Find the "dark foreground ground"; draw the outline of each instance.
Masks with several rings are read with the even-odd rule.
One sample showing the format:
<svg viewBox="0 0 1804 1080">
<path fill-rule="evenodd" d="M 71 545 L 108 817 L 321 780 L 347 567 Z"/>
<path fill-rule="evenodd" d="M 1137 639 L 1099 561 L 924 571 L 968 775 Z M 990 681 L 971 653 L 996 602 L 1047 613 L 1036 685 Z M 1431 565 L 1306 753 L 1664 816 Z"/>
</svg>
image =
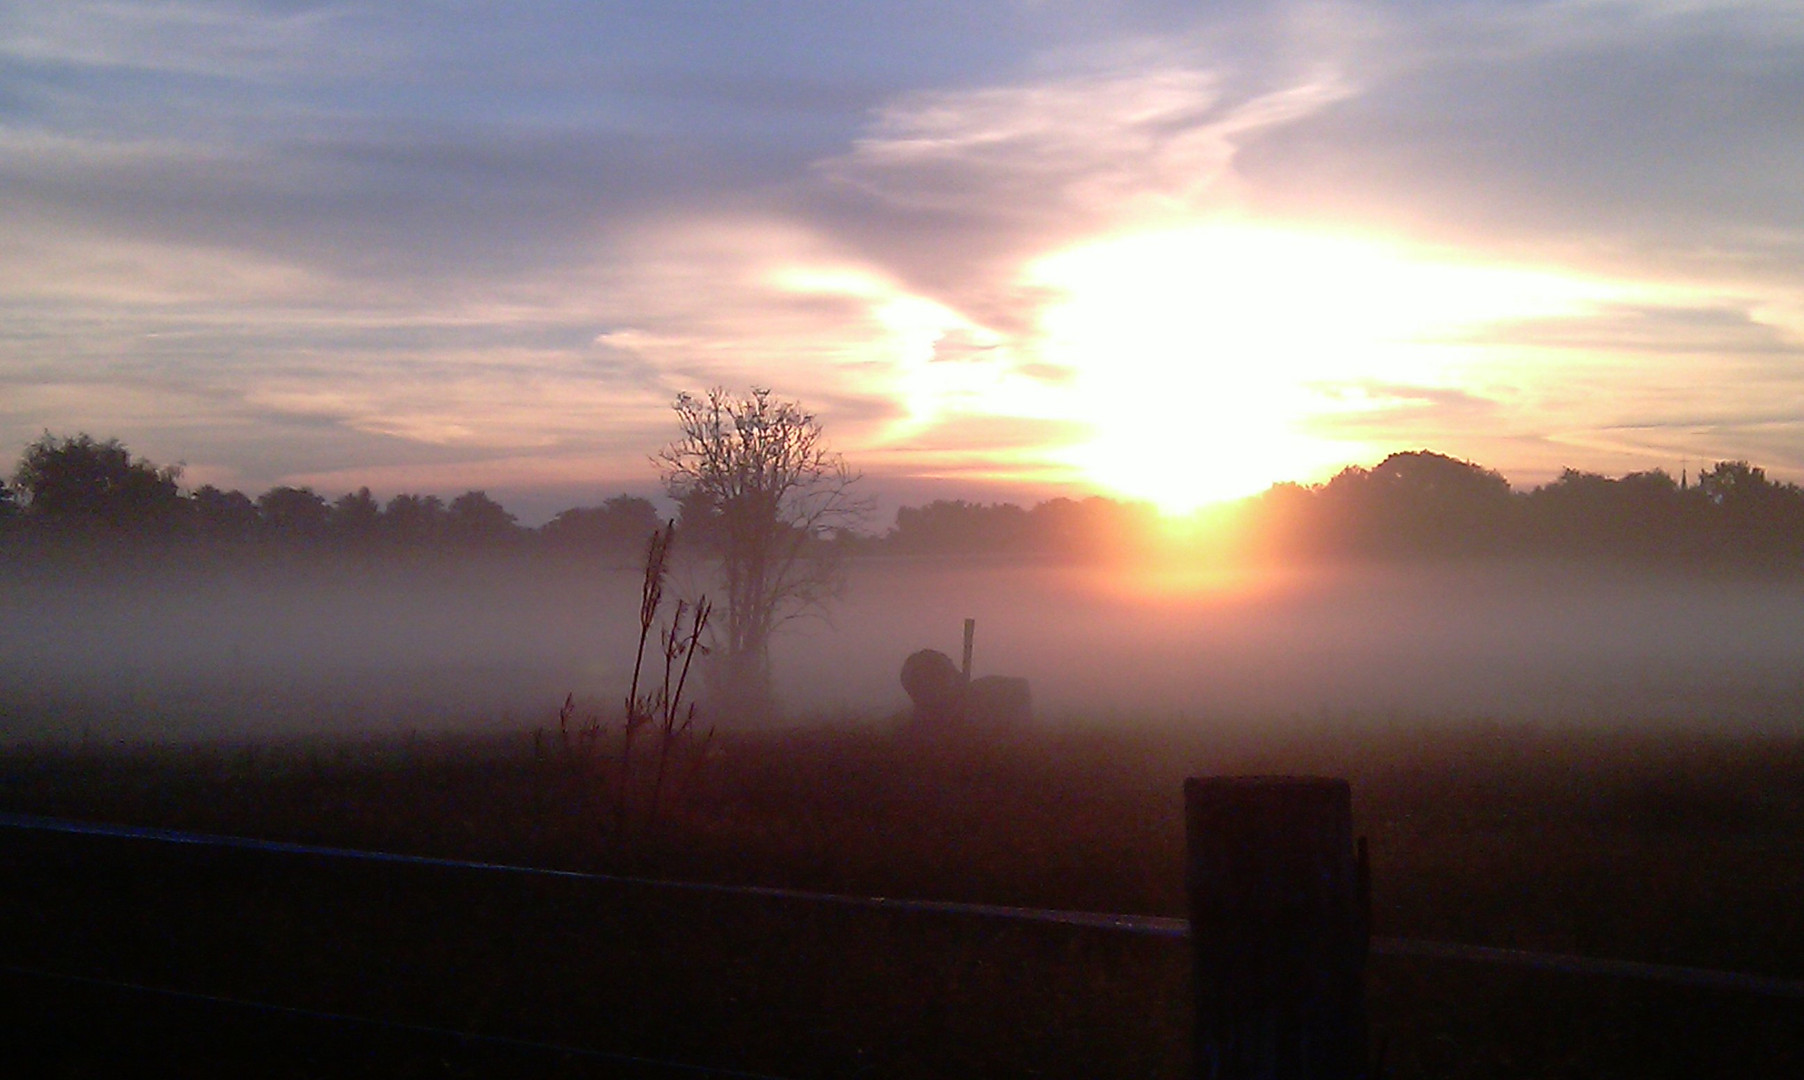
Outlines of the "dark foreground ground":
<svg viewBox="0 0 1804 1080">
<path fill-rule="evenodd" d="M 1180 780 L 1187 775 L 1288 772 L 1350 777 L 1359 829 L 1372 840 L 1378 934 L 1804 977 L 1804 737 L 1550 732 L 1510 726 L 1399 729 L 1323 727 L 1277 737 L 1223 729 L 1122 733 L 1072 729 L 988 744 L 925 743 L 866 730 L 817 730 L 719 739 L 704 756 L 674 758 L 660 820 L 646 813 L 653 760 L 644 747 L 623 833 L 613 748 L 586 762 L 531 736 L 404 743 L 216 747 L 127 752 L 18 750 L 0 759 L 0 809 L 357 847 L 659 877 L 1043 907 L 1182 915 Z M 627 1060 L 669 1061 L 784 1077 L 1186 1076 L 1189 968 L 1181 943 L 1095 931 L 530 877 L 0 830 L 0 1075 L 706 1076 Z M 1804 1075 L 1804 1001 L 1445 961 L 1375 957 L 1369 977 L 1372 1020 L 1393 1077 L 1783 1077 Z M 446 1032 L 477 1032 L 515 1042 L 468 1042 Z M 158 996 L 101 982 L 182 991 Z"/>
</svg>

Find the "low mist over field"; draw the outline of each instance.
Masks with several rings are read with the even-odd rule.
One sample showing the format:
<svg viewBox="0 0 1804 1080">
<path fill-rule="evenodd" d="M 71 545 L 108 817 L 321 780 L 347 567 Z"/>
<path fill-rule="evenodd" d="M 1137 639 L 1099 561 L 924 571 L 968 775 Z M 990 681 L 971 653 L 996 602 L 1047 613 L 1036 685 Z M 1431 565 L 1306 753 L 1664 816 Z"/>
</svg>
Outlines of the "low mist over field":
<svg viewBox="0 0 1804 1080">
<path fill-rule="evenodd" d="M 1181 579 L 1144 567 L 876 557 L 852 561 L 848 589 L 830 619 L 792 621 L 774 646 L 775 680 L 789 719 L 843 718 L 882 722 L 908 707 L 896 677 L 904 655 L 927 646 L 957 657 L 963 618 L 977 619 L 975 673 L 1028 676 L 1042 721 L 1163 722 L 1519 718 L 1578 723 L 1621 721 L 1754 728 L 1796 727 L 1804 705 L 1804 581 L 1547 562 L 1479 562 L 1251 571 Z M 614 717 L 630 676 L 637 633 L 639 570 L 629 563 L 493 557 L 438 563 L 181 568 L 17 578 L 0 585 L 0 721 L 7 739 L 247 738 L 551 725 L 567 691 Z"/>
</svg>

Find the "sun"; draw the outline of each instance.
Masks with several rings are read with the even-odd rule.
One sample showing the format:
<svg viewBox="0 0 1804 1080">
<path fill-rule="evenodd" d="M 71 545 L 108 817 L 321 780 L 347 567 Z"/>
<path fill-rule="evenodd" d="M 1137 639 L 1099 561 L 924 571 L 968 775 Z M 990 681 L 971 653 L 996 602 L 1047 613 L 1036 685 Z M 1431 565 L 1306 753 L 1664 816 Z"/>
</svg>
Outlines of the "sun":
<svg viewBox="0 0 1804 1080">
<path fill-rule="evenodd" d="M 1066 448 L 1067 460 L 1099 486 L 1123 496 L 1146 499 L 1172 514 L 1258 492 L 1277 481 L 1315 479 L 1346 463 L 1395 448 L 1332 435 L 1336 415 L 1376 407 L 1385 387 L 1456 388 L 1471 356 L 1470 331 L 1490 321 L 1574 312 L 1607 296 L 1607 287 L 1563 275 L 1431 258 L 1366 238 L 1242 223 L 1213 223 L 1139 233 L 1081 245 L 1039 259 L 1028 267 L 1028 282 L 1056 297 L 1040 313 L 1038 351 L 1042 361 L 1070 371 L 1067 405 L 1094 432 L 1090 441 Z"/>
</svg>

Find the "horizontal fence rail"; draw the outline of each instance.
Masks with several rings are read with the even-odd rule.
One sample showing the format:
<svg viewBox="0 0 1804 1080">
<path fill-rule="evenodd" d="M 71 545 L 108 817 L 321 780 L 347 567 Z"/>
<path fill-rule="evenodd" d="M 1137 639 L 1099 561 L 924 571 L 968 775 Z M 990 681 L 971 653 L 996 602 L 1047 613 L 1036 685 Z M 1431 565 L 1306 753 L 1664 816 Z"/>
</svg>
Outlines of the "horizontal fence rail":
<svg viewBox="0 0 1804 1080">
<path fill-rule="evenodd" d="M 592 1048 L 296 1007 L 259 1001 L 10 965 L 0 964 L 0 974 L 88 988 L 122 991 L 142 997 L 158 998 L 243 1013 L 253 1013 L 453 1041 L 462 1047 L 481 1046 L 516 1052 L 524 1051 L 603 1064 L 655 1070 L 666 1075 L 675 1074 L 731 1080 L 786 1080 L 775 1075 L 598 1050 Z"/>
<path fill-rule="evenodd" d="M 1179 939 L 1189 938 L 1188 919 L 1144 915 L 1097 913 L 943 901 L 834 894 L 773 887 L 677 881 L 373 851 L 158 828 L 97 823 L 25 814 L 0 813 L 0 828 L 59 833 L 403 865 L 545 877 L 695 893 L 709 893 L 833 905 L 879 911 L 966 916 L 1068 926 Z M 1804 999 L 1804 980 L 1701 968 L 1420 940 L 1373 937 L 1370 950 L 1379 955 L 1486 963 L 1577 975 L 1634 978 L 1709 989 Z"/>
</svg>

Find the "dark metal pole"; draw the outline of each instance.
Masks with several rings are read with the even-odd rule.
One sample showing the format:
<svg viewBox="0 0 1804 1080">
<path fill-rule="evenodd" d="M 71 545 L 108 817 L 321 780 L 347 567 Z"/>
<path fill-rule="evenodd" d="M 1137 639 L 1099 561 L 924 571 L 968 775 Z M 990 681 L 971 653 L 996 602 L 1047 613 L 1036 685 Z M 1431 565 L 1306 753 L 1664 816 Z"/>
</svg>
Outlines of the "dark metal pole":
<svg viewBox="0 0 1804 1080">
<path fill-rule="evenodd" d="M 1367 1075 L 1364 971 L 1369 943 L 1363 851 L 1356 853 L 1351 830 L 1351 790 L 1346 780 L 1308 777 L 1211 777 L 1186 780 L 1187 876 L 1195 976 L 1196 1076 L 1201 1080 L 1359 1080 Z"/>
<path fill-rule="evenodd" d="M 964 622 L 961 675 L 963 684 L 967 685 L 971 682 L 975 625 L 976 619 L 967 617 Z"/>
</svg>

